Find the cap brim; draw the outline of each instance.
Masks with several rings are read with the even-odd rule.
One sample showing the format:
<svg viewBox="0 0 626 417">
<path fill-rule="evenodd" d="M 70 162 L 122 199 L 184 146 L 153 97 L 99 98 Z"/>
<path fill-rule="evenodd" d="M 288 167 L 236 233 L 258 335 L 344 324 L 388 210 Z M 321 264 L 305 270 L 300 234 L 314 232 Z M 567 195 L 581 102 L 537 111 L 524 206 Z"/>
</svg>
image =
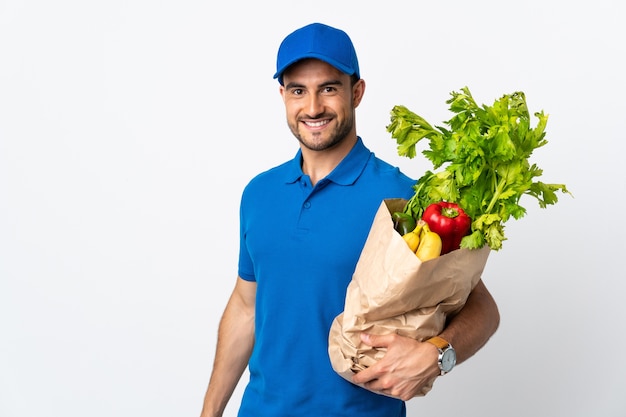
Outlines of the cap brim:
<svg viewBox="0 0 626 417">
<path fill-rule="evenodd" d="M 321 54 L 311 53 L 310 54 L 306 54 L 290 61 L 284 65 L 274 74 L 273 78 L 276 79 L 280 78 L 282 75 L 288 68 L 296 63 L 305 59 L 317 59 L 325 62 L 336 68 L 342 72 L 349 75 L 354 75 L 354 70 L 328 57 Z"/>
</svg>

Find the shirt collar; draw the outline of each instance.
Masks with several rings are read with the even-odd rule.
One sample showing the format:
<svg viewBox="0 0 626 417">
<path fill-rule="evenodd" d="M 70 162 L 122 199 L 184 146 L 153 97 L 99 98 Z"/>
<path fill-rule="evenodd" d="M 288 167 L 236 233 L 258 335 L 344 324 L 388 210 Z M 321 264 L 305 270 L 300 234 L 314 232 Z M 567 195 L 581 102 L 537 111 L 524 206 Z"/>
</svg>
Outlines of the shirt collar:
<svg viewBox="0 0 626 417">
<path fill-rule="evenodd" d="M 326 179 L 341 185 L 351 185 L 357 180 L 363 171 L 369 159 L 371 152 L 363 143 L 361 138 L 357 136 L 357 141 L 351 150 L 331 173 L 327 175 Z M 299 180 L 304 174 L 301 167 L 302 152 L 299 149 L 295 156 L 289 163 L 290 167 L 286 173 L 285 179 L 287 183 L 293 183 Z"/>
</svg>

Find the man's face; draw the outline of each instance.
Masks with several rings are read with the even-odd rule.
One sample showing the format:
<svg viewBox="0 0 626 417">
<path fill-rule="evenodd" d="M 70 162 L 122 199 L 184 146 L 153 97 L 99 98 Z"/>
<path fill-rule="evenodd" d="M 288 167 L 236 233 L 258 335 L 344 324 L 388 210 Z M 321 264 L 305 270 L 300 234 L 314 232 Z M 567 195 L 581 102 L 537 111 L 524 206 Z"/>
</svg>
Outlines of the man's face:
<svg viewBox="0 0 626 417">
<path fill-rule="evenodd" d="M 338 70 L 325 62 L 314 59 L 306 59 L 291 66 L 283 75 L 283 85 L 280 89 L 285 105 L 288 125 L 294 135 L 304 147 L 316 151 L 321 151 L 332 148 L 351 135 L 356 137 L 354 109 L 359 105 L 364 84 L 361 80 L 353 87 L 350 83 L 350 76 Z"/>
</svg>

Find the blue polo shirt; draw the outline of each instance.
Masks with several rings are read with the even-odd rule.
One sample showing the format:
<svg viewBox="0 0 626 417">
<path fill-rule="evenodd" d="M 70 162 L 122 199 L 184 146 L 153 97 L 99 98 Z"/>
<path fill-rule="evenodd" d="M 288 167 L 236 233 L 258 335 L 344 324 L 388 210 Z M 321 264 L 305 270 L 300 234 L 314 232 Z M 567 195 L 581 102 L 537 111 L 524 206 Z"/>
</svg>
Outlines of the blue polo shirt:
<svg viewBox="0 0 626 417">
<path fill-rule="evenodd" d="M 249 364 L 250 379 L 244 393 L 239 416 L 307 416 L 389 417 L 406 415 L 404 402 L 370 392 L 345 380 L 333 371 L 328 354 L 328 334 L 334 318 L 343 311 L 346 290 L 375 215 L 384 198 L 411 198 L 415 181 L 371 153 L 359 138 L 352 150 L 330 174 L 312 187 L 309 177 L 302 172 L 300 150 L 294 159 L 258 175 L 243 190 L 240 212 L 240 239 L 239 276 L 245 280 L 257 282 L 255 344 Z"/>
</svg>

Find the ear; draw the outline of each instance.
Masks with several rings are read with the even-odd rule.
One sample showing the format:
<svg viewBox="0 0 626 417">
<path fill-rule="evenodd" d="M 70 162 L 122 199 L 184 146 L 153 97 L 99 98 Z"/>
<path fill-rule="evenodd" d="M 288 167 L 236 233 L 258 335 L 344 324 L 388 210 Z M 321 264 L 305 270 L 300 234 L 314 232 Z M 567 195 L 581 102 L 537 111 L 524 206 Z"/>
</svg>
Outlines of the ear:
<svg viewBox="0 0 626 417">
<path fill-rule="evenodd" d="M 363 97 L 365 90 L 365 82 L 363 79 L 359 79 L 355 84 L 352 89 L 353 91 L 353 108 L 357 108 L 361 101 Z"/>
</svg>

